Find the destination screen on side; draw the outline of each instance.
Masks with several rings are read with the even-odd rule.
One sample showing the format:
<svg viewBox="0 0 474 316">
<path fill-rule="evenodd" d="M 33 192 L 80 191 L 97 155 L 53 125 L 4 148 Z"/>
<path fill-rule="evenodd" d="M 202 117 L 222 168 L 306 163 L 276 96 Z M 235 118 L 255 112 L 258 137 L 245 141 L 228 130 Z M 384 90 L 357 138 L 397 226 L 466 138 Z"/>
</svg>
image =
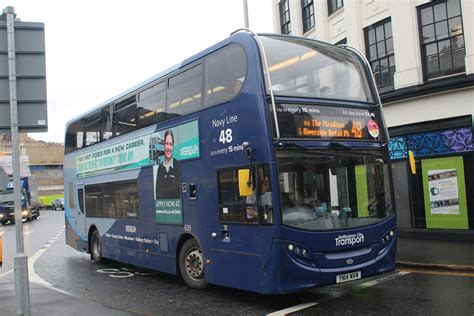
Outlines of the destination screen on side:
<svg viewBox="0 0 474 316">
<path fill-rule="evenodd" d="M 332 140 L 333 139 L 341 139 L 382 141 L 385 137 L 382 127 L 379 111 L 375 110 L 322 106 L 316 105 L 277 104 L 277 115 L 280 131 L 280 137 L 285 138 L 311 138 Z"/>
</svg>

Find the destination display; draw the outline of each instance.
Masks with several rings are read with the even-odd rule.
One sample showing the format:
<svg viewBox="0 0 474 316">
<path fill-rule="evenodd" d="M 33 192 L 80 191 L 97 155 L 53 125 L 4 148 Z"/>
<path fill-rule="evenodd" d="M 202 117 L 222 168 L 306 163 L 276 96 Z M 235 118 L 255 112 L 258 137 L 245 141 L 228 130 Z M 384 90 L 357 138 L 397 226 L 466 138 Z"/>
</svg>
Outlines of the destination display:
<svg viewBox="0 0 474 316">
<path fill-rule="evenodd" d="M 376 140 L 383 140 L 385 137 L 381 122 L 380 113 L 376 110 L 359 109 L 312 105 L 277 104 L 277 115 L 280 131 L 280 137 L 285 138 L 306 138 L 327 139 Z"/>
</svg>

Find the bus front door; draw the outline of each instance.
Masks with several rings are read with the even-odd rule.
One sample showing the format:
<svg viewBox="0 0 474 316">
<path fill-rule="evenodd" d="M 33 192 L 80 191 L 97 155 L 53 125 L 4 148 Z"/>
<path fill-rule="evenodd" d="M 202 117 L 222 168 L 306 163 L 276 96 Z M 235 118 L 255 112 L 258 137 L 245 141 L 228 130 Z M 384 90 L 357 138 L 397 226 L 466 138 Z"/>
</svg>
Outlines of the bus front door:
<svg viewBox="0 0 474 316">
<path fill-rule="evenodd" d="M 245 196 L 239 191 L 238 169 L 229 169 L 219 170 L 217 175 L 218 203 L 215 209 L 216 215 L 209 219 L 209 242 L 206 255 L 211 261 L 206 267 L 206 278 L 210 283 L 253 291 L 262 292 L 264 286 L 264 271 L 273 236 L 273 230 L 271 210 L 271 192 L 270 185 L 265 186 L 262 182 L 269 182 L 268 168 L 264 167 L 257 168 L 257 174 L 259 193 L 254 191 L 251 196 Z M 269 204 L 266 209 L 263 204 Z"/>
<path fill-rule="evenodd" d="M 209 272 L 206 276 L 211 283 L 217 284 L 225 286 L 230 286 L 246 290 L 258 290 L 260 282 L 262 265 L 260 227 L 258 224 L 218 224 L 210 235 L 213 236 L 209 253 L 212 263 L 208 266 Z"/>
</svg>

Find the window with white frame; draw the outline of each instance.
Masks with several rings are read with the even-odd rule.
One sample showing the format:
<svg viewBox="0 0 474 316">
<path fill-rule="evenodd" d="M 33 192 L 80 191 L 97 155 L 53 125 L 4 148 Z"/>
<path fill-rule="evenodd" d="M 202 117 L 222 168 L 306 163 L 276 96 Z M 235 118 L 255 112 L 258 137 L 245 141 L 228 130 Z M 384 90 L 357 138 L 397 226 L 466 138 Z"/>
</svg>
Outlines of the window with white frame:
<svg viewBox="0 0 474 316">
<path fill-rule="evenodd" d="M 418 16 L 420 32 L 420 40 L 423 62 L 425 79 L 428 80 L 454 74 L 465 72 L 465 47 L 460 2 L 459 0 L 448 0 L 446 1 L 437 1 L 418 7 Z"/>
<path fill-rule="evenodd" d="M 375 79 L 378 88 L 380 92 L 393 89 L 394 85 L 395 59 L 391 21 L 389 18 L 367 27 L 364 31 L 365 35 L 366 51 L 366 56 L 370 63 Z"/>
<path fill-rule="evenodd" d="M 311 29 L 314 28 L 315 24 L 315 20 L 314 7 L 313 0 L 301 0 L 302 13 L 303 31 L 305 33 Z"/>
<path fill-rule="evenodd" d="M 344 6 L 344 0 L 328 0 L 328 16 L 332 14 L 340 9 Z"/>
</svg>

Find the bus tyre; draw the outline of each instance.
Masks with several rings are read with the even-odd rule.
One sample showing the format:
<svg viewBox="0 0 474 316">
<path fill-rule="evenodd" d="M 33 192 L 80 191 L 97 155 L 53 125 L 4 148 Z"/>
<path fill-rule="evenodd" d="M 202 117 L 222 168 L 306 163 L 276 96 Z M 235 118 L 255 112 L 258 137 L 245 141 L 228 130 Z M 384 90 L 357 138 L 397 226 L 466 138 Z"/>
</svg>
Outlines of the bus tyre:
<svg viewBox="0 0 474 316">
<path fill-rule="evenodd" d="M 100 238 L 99 234 L 97 230 L 94 230 L 91 237 L 91 259 L 96 263 L 101 263 L 103 260 L 102 256 L 102 252 Z"/>
<path fill-rule="evenodd" d="M 182 277 L 188 286 L 195 289 L 205 289 L 208 285 L 204 278 L 204 261 L 202 251 L 198 243 L 195 239 L 190 239 L 186 241 L 181 249 L 179 257 L 179 266 Z"/>
</svg>

